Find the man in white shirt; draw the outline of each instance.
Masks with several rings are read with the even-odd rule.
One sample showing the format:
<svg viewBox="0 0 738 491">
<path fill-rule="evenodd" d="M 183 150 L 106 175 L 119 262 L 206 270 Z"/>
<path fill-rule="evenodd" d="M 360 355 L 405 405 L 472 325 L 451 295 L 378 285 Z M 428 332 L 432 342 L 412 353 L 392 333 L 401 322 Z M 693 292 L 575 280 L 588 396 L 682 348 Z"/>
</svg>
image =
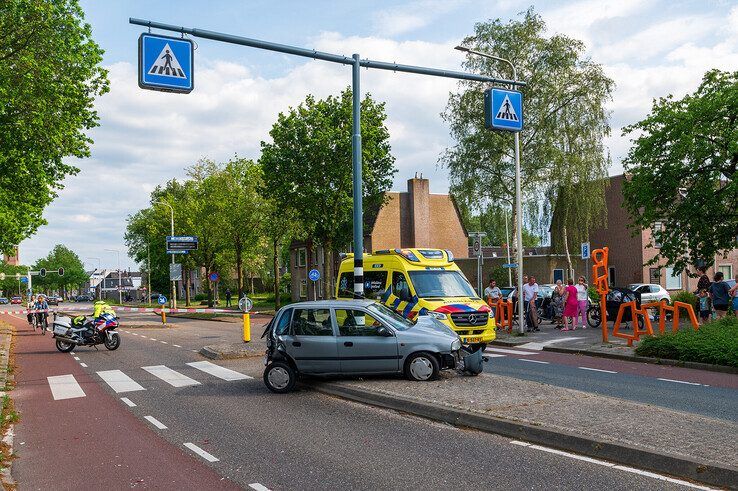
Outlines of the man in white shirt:
<svg viewBox="0 0 738 491">
<path fill-rule="evenodd" d="M 496 281 L 493 279 L 491 279 L 488 287 L 484 291 L 484 297 L 487 304 L 491 307 L 492 311 L 492 316 L 496 316 L 496 305 L 501 296 L 501 292 L 500 288 L 496 286 Z"/>
<path fill-rule="evenodd" d="M 523 298 L 525 303 L 525 307 L 528 314 L 526 317 L 528 325 L 527 327 L 527 331 L 539 331 L 536 303 L 539 291 L 539 287 L 535 280 L 535 276 L 530 276 L 528 281 L 529 282 L 523 285 Z"/>
</svg>

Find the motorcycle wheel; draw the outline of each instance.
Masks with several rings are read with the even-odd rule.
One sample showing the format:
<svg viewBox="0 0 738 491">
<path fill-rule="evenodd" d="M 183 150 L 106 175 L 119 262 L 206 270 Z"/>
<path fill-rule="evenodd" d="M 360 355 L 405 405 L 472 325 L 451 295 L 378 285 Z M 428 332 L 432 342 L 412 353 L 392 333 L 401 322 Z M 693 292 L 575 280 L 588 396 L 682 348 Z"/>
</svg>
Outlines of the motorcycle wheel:
<svg viewBox="0 0 738 491">
<path fill-rule="evenodd" d="M 115 333 L 113 335 L 109 337 L 106 335 L 105 337 L 104 344 L 107 349 L 112 351 L 117 349 L 120 345 L 120 338 L 119 334 Z"/>
<path fill-rule="evenodd" d="M 62 341 L 64 340 L 57 339 L 56 342 L 56 348 L 61 352 L 65 353 L 70 352 L 75 348 L 75 344 L 70 342 Z"/>
</svg>

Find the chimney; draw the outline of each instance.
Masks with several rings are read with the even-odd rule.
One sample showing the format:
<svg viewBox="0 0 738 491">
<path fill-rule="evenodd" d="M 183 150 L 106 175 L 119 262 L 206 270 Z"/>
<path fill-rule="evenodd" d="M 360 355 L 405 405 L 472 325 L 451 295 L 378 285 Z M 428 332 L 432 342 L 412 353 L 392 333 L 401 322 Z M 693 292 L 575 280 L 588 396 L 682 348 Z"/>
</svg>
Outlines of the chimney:
<svg viewBox="0 0 738 491">
<path fill-rule="evenodd" d="M 411 208 L 411 219 L 413 234 L 413 247 L 430 247 L 430 217 L 429 188 L 429 179 L 424 179 L 421 174 L 421 178 L 408 179 L 408 192 L 410 196 Z"/>
</svg>

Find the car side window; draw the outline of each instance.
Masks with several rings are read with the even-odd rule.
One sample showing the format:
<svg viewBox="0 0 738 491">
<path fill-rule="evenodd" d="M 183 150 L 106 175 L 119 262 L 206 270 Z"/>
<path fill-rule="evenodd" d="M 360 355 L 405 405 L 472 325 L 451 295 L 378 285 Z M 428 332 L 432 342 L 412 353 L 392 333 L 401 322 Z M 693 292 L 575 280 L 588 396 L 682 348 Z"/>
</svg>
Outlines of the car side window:
<svg viewBox="0 0 738 491">
<path fill-rule="evenodd" d="M 277 336 L 281 335 L 286 334 L 289 328 L 291 317 L 292 311 L 291 309 L 283 312 L 274 331 Z"/>
<path fill-rule="evenodd" d="M 392 281 L 392 290 L 393 294 L 399 298 L 404 301 L 410 301 L 412 297 L 410 293 L 409 285 L 404 274 L 400 272 L 393 272 Z"/>
<path fill-rule="evenodd" d="M 359 310 L 341 309 L 335 309 L 337 323 L 339 328 L 339 334 L 342 336 L 378 336 L 377 330 L 382 324 L 367 313 Z M 363 322 L 361 318 L 363 316 Z"/>
<path fill-rule="evenodd" d="M 296 308 L 293 313 L 290 331 L 292 335 L 299 336 L 332 336 L 333 332 L 332 323 L 329 309 L 304 309 Z"/>
<path fill-rule="evenodd" d="M 659 293 L 660 289 L 658 286 L 652 285 L 654 286 L 650 286 L 650 292 L 653 293 Z"/>
</svg>

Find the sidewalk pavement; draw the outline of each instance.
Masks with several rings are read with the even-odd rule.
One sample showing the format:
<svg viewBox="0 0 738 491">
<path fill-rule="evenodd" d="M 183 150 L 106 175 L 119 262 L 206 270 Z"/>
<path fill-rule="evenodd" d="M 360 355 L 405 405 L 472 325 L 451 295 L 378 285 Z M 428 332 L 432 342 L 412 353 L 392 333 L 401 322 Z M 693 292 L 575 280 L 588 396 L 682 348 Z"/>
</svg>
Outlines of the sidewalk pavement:
<svg viewBox="0 0 738 491">
<path fill-rule="evenodd" d="M 439 380 L 425 383 L 412 382 L 399 379 L 372 379 L 309 383 L 311 387 L 322 392 L 360 402 L 401 411 L 463 427 L 468 427 L 662 473 L 721 486 L 738 487 L 738 425 L 730 422 L 589 393 L 509 377 L 483 373 L 475 378 L 445 371 Z"/>
</svg>

